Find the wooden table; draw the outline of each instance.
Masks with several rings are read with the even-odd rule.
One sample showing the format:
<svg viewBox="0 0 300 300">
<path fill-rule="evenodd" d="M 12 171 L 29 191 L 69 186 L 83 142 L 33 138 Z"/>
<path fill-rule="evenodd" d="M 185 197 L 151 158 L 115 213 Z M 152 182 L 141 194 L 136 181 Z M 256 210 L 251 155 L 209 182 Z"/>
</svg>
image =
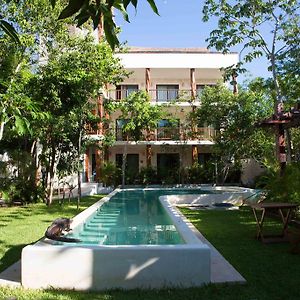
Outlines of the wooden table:
<svg viewBox="0 0 300 300">
<path fill-rule="evenodd" d="M 292 210 L 296 209 L 300 204 L 286 203 L 258 203 L 251 205 L 257 225 L 257 233 L 256 238 L 261 240 L 264 243 L 282 242 L 287 241 L 286 232 L 287 228 L 291 215 Z M 276 212 L 280 215 L 282 223 L 282 231 L 280 235 L 263 235 L 263 226 L 265 219 L 265 215 L 272 212 Z M 261 218 L 259 219 L 258 215 L 258 211 L 262 211 Z"/>
</svg>

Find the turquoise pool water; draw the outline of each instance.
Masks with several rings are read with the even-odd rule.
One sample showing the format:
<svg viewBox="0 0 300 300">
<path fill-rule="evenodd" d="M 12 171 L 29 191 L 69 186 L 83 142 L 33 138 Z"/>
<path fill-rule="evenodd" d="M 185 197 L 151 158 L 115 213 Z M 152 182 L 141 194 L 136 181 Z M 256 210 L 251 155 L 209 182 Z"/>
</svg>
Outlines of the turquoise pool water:
<svg viewBox="0 0 300 300">
<path fill-rule="evenodd" d="M 202 190 L 182 189 L 163 190 L 129 190 L 121 191 L 111 197 L 109 201 L 104 203 L 84 224 L 82 230 L 72 232 L 67 236 L 78 238 L 85 244 L 120 245 L 146 245 L 153 244 L 157 245 L 178 244 L 184 244 L 183 240 L 173 224 L 169 216 L 162 206 L 158 199 L 161 195 L 184 194 L 199 194 Z"/>
</svg>

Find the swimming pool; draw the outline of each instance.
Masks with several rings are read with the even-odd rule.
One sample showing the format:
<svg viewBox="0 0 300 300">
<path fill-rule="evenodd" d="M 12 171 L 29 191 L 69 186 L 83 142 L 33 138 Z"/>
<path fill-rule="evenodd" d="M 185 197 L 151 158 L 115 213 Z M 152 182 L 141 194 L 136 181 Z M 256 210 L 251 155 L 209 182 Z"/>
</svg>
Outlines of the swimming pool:
<svg viewBox="0 0 300 300">
<path fill-rule="evenodd" d="M 83 226 L 78 226 L 74 228 L 72 233 L 68 234 L 68 237 L 76 238 L 81 240 L 83 244 L 120 245 L 162 245 L 183 244 L 185 243 L 176 228 L 167 212 L 159 201 L 159 197 L 163 195 L 170 195 L 174 194 L 174 190 L 170 189 L 137 189 L 135 190 L 119 191 L 100 207 L 84 222 Z M 176 189 L 176 194 L 183 195 L 193 193 L 200 194 L 199 190 Z"/>
<path fill-rule="evenodd" d="M 161 288 L 178 286 L 185 287 L 200 286 L 210 282 L 211 265 L 210 260 L 210 248 L 199 240 L 174 204 L 182 201 L 183 197 L 191 196 L 197 198 L 210 194 L 214 197 L 221 193 L 215 189 L 205 192 L 198 189 L 163 189 L 144 189 L 116 190 L 93 205 L 75 217 L 72 226 L 74 235 L 83 238 L 83 243 L 75 244 L 60 243 L 46 239 L 25 247 L 22 252 L 22 286 L 29 288 L 55 288 L 85 290 L 102 290 L 114 288 L 130 289 L 135 288 Z M 177 195 L 173 200 L 172 195 Z"/>
</svg>

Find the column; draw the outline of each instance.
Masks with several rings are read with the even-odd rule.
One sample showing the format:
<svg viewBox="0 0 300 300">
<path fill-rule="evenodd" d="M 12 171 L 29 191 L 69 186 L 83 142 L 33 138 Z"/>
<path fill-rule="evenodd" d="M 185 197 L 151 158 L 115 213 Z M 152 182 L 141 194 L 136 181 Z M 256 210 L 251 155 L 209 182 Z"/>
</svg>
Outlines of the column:
<svg viewBox="0 0 300 300">
<path fill-rule="evenodd" d="M 191 68 L 190 71 L 190 79 L 191 95 L 191 100 L 195 100 L 196 96 L 196 88 L 195 73 L 195 68 Z"/>
<path fill-rule="evenodd" d="M 146 68 L 145 71 L 145 85 L 147 93 L 151 92 L 150 91 L 151 81 L 150 72 L 150 68 Z"/>
<path fill-rule="evenodd" d="M 89 149 L 89 147 L 86 151 L 85 156 L 85 160 L 84 158 L 85 162 L 84 162 L 85 164 L 85 178 L 86 182 L 89 182 L 89 151 L 90 153 Z"/>
<path fill-rule="evenodd" d="M 100 182 L 101 171 L 102 159 L 102 152 L 98 147 L 95 151 L 96 157 L 96 182 Z"/>
<path fill-rule="evenodd" d="M 152 153 L 152 149 L 151 145 L 146 145 L 146 159 L 147 167 L 151 167 L 151 161 Z"/>
<path fill-rule="evenodd" d="M 98 43 L 102 42 L 103 41 L 104 33 L 103 19 L 103 15 L 101 13 L 99 19 L 100 20 L 98 26 L 97 25 L 98 33 Z"/>
<path fill-rule="evenodd" d="M 198 163 L 198 149 L 197 145 L 192 145 L 192 164 Z"/>
<path fill-rule="evenodd" d="M 233 86 L 233 94 L 236 95 L 238 94 L 238 87 L 237 78 L 237 74 L 235 70 L 233 70 L 232 78 Z"/>
<path fill-rule="evenodd" d="M 191 68 L 190 71 L 190 82 L 191 92 L 192 110 L 193 114 L 195 111 L 195 105 L 194 107 L 193 103 L 196 97 L 196 89 L 195 72 L 195 68 Z M 193 134 L 192 135 L 192 139 L 195 139 L 196 137 L 196 125 L 193 117 L 191 120 L 191 130 Z"/>
<path fill-rule="evenodd" d="M 102 135 L 103 133 L 103 119 L 104 115 L 103 102 L 103 97 L 101 94 L 99 97 L 98 95 L 97 102 L 97 115 L 99 116 L 100 120 L 97 126 L 98 127 L 97 134 L 98 134 Z"/>
</svg>

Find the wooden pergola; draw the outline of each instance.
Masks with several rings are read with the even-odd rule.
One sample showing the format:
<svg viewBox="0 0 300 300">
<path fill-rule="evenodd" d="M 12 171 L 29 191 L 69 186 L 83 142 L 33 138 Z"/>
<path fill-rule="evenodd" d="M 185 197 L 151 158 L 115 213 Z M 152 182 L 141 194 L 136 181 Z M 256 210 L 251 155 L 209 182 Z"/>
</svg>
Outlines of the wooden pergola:
<svg viewBox="0 0 300 300">
<path fill-rule="evenodd" d="M 284 171 L 286 166 L 286 152 L 285 131 L 286 129 L 300 127 L 300 102 L 296 106 L 291 108 L 290 111 L 282 112 L 262 121 L 259 125 L 265 127 L 274 128 L 277 132 L 279 136 L 279 151 L 278 156 L 282 175 Z"/>
</svg>

